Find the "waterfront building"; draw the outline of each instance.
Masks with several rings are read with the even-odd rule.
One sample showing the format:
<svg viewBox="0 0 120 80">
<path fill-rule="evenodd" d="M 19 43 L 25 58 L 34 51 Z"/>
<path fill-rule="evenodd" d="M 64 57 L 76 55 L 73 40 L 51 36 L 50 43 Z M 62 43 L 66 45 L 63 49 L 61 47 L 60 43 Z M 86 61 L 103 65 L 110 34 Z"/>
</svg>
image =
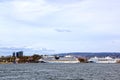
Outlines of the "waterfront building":
<svg viewBox="0 0 120 80">
<path fill-rule="evenodd" d="M 16 52 L 16 56 L 17 58 L 22 57 L 23 57 L 23 51 L 18 51 L 20 52 Z"/>
<path fill-rule="evenodd" d="M 11 57 L 15 57 L 15 55 L 16 57 L 15 52 L 13 52 L 13 56 Z"/>
</svg>

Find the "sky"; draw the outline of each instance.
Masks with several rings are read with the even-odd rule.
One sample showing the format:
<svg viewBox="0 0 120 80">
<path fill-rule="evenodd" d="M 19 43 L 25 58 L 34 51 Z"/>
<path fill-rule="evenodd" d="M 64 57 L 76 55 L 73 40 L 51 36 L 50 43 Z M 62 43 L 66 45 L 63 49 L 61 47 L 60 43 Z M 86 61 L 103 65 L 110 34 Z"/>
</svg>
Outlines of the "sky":
<svg viewBox="0 0 120 80">
<path fill-rule="evenodd" d="M 0 0 L 0 48 L 4 47 L 31 48 L 38 49 L 51 50 L 55 52 L 53 53 L 72 52 L 120 52 L 120 0 Z"/>
</svg>

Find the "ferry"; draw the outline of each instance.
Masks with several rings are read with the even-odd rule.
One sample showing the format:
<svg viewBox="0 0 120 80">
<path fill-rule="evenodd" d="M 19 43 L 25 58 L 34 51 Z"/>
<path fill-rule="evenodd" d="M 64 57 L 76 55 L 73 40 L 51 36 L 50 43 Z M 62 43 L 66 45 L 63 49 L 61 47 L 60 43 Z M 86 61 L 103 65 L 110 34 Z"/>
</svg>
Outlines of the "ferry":
<svg viewBox="0 0 120 80">
<path fill-rule="evenodd" d="M 96 57 L 91 58 L 87 61 L 94 63 L 116 63 L 117 62 L 116 59 L 110 58 L 112 57 L 107 56 L 107 57 L 100 58 Z"/>
</svg>

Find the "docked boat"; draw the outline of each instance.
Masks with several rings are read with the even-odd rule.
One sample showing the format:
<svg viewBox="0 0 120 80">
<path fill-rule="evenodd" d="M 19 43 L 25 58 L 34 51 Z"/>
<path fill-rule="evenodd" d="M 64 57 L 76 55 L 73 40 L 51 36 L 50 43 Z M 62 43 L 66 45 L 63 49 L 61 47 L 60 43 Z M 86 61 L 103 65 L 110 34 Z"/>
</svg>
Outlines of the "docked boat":
<svg viewBox="0 0 120 80">
<path fill-rule="evenodd" d="M 88 61 L 94 63 L 116 63 L 116 59 L 114 59 L 108 56 L 108 57 L 99 58 L 97 57 L 90 58 Z"/>
</svg>

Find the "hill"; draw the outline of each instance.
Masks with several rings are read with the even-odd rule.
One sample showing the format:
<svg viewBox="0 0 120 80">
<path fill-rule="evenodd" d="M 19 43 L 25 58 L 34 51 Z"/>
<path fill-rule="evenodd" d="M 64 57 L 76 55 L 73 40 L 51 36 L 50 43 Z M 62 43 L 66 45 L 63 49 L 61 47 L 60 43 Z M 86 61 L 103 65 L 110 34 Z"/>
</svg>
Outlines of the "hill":
<svg viewBox="0 0 120 80">
<path fill-rule="evenodd" d="M 97 56 L 98 57 L 105 57 L 109 56 L 115 58 L 120 58 L 120 52 L 73 52 L 71 53 L 61 53 L 57 55 L 61 56 L 72 55 L 78 57 L 84 57 L 88 58 Z"/>
</svg>

